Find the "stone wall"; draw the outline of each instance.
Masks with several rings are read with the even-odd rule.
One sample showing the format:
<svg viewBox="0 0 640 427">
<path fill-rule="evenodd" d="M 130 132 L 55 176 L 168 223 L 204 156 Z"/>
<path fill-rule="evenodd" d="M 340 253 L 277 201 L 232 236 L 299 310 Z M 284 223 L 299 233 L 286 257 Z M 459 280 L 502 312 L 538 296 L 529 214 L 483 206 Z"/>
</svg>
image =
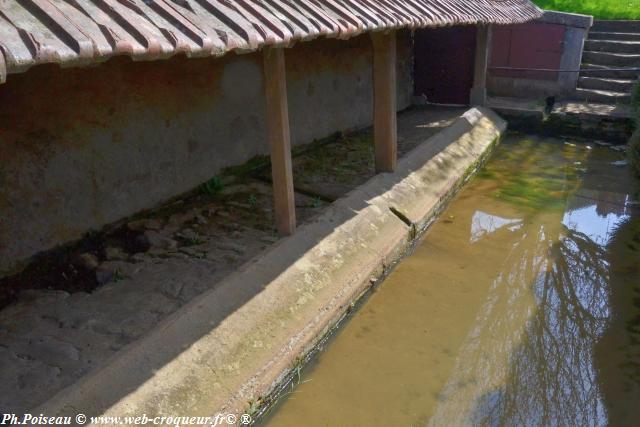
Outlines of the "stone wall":
<svg viewBox="0 0 640 427">
<path fill-rule="evenodd" d="M 61 69 L 56 66 L 39 66 L 23 74 L 10 76 L 0 88 L 0 276 L 16 271 L 35 254 L 78 239 L 91 230 L 95 230 L 190 190 L 218 173 L 222 167 L 243 163 L 255 155 L 268 153 L 262 75 L 262 55 L 258 53 L 242 55 L 231 54 L 219 59 L 176 59 L 136 63 L 122 57 L 91 68 Z M 322 39 L 297 45 L 286 51 L 289 108 L 293 144 L 308 143 L 337 131 L 369 126 L 372 120 L 372 50 L 369 35 L 363 35 L 346 41 Z M 410 33 L 402 32 L 398 38 L 398 109 L 404 109 L 410 104 L 412 89 L 412 50 Z"/>
</svg>

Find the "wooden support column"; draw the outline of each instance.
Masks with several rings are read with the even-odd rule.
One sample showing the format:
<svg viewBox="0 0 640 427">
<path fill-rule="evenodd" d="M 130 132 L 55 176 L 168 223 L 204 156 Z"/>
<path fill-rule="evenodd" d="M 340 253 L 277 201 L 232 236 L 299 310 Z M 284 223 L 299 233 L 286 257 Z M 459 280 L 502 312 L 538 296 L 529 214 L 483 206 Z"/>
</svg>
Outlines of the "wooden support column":
<svg viewBox="0 0 640 427">
<path fill-rule="evenodd" d="M 6 82 L 7 72 L 6 63 L 4 55 L 2 51 L 0 51 L 0 84 L 4 83 Z"/>
<path fill-rule="evenodd" d="M 294 190 L 293 184 L 290 134 L 286 85 L 285 56 L 283 48 L 264 48 L 264 75 L 268 128 L 268 136 L 270 148 L 272 169 L 272 176 L 275 204 L 275 217 L 279 233 L 283 235 L 289 235 L 295 232 L 296 224 Z"/>
<path fill-rule="evenodd" d="M 396 90 L 396 33 L 392 31 L 385 33 L 371 33 L 373 48 L 373 75 L 374 97 L 374 115 L 373 119 L 374 129 L 375 159 L 375 166 L 376 172 L 391 172 L 395 170 L 397 161 L 397 130 L 396 115 L 397 111 Z"/>
<path fill-rule="evenodd" d="M 474 73 L 474 80 L 470 95 L 470 105 L 476 105 L 483 106 L 486 104 L 487 96 L 486 84 L 487 78 L 487 71 L 490 57 L 491 41 L 491 27 L 488 25 L 478 25 L 477 27 L 475 60 Z"/>
</svg>

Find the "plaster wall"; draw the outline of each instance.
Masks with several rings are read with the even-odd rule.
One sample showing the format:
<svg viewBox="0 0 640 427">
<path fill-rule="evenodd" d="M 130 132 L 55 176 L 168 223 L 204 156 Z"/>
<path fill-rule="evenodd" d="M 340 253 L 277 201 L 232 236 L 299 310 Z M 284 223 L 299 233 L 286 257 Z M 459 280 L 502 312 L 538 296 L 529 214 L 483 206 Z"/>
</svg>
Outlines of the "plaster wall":
<svg viewBox="0 0 640 427">
<path fill-rule="evenodd" d="M 243 163 L 255 155 L 268 153 L 262 71 L 262 57 L 259 53 L 200 59 L 177 58 L 152 62 L 132 62 L 127 59 L 116 59 L 91 68 L 62 69 L 55 66 L 39 66 L 23 74 L 9 76 L 7 83 L 0 85 L 0 276 L 15 272 L 35 254 L 81 238 L 84 234 L 156 205 L 194 188 L 218 173 L 224 167 Z M 322 39 L 297 45 L 286 51 L 289 110 L 293 145 L 307 143 L 337 131 L 369 126 L 372 120 L 372 49 L 369 35 L 363 35 L 346 41 Z M 412 50 L 410 33 L 402 32 L 398 36 L 398 110 L 410 105 L 412 89 Z"/>
</svg>

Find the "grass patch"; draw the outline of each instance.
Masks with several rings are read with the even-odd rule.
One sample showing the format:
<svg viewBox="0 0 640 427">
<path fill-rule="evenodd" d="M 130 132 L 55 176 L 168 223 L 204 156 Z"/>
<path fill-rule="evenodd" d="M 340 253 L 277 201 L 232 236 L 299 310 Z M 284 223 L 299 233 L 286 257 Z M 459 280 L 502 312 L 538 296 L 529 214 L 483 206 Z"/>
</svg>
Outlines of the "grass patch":
<svg viewBox="0 0 640 427">
<path fill-rule="evenodd" d="M 592 15 L 597 19 L 640 19 L 640 0 L 533 0 L 535 4 L 544 9 L 583 14 Z"/>
</svg>

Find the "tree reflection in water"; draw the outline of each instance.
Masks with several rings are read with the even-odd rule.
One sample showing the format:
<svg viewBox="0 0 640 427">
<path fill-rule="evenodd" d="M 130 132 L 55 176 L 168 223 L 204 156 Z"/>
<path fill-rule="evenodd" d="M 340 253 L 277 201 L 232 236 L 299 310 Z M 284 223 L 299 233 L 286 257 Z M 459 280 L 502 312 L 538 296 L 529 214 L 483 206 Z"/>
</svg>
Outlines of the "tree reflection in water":
<svg viewBox="0 0 640 427">
<path fill-rule="evenodd" d="M 594 194 L 605 198 L 605 202 L 593 201 L 591 192 L 585 190 L 586 197 L 582 200 L 579 194 L 562 200 L 565 209 L 528 212 L 535 220 L 506 220 L 502 218 L 483 222 L 493 224 L 535 224 L 535 229 L 526 225 L 509 228 L 514 235 L 512 247 L 491 287 L 487 300 L 479 312 L 476 323 L 461 348 L 453 374 L 439 397 L 439 404 L 428 425 L 519 426 L 592 426 L 608 425 L 609 419 L 601 386 L 594 349 L 610 324 L 612 315 L 610 265 L 607 245 L 614 240 L 613 236 L 629 219 L 628 210 L 619 208 L 625 206 L 627 195 L 614 193 Z M 471 240 L 488 234 L 472 229 Z M 579 220 L 571 221 L 572 212 L 579 212 Z"/>
<path fill-rule="evenodd" d="M 593 356 L 594 346 L 605 329 L 610 314 L 608 304 L 608 267 L 604 257 L 604 250 L 585 235 L 565 228 L 564 237 L 550 245 L 551 256 L 547 259 L 535 256 L 531 266 L 538 273 L 535 282 L 536 310 L 519 345 L 511 355 L 510 368 L 504 388 L 479 400 L 472 417 L 474 425 L 606 425 L 606 415 L 598 387 Z"/>
</svg>

